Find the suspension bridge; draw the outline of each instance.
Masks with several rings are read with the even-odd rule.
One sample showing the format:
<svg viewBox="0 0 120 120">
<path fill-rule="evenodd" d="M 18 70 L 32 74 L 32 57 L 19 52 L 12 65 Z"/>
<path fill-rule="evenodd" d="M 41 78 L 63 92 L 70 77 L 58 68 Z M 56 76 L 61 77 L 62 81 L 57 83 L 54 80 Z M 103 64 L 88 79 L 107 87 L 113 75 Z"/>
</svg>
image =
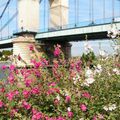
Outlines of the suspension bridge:
<svg viewBox="0 0 120 120">
<path fill-rule="evenodd" d="M 19 51 L 22 55 L 23 53 L 19 50 L 25 49 L 26 46 L 37 41 L 40 43 L 44 43 L 47 45 L 53 44 L 58 42 L 59 43 L 66 44 L 66 46 L 70 47 L 70 45 L 65 43 L 69 43 L 71 41 L 78 41 L 85 40 L 85 35 L 87 35 L 89 40 L 103 39 L 107 38 L 107 31 L 111 29 L 112 26 L 116 27 L 120 30 L 120 1 L 118 0 L 100 0 L 102 1 L 94 0 L 83 0 L 85 1 L 79 0 L 4 0 L 4 2 L 1 0 L 0 1 L 0 48 L 8 48 L 13 47 L 13 50 L 15 54 Z"/>
</svg>

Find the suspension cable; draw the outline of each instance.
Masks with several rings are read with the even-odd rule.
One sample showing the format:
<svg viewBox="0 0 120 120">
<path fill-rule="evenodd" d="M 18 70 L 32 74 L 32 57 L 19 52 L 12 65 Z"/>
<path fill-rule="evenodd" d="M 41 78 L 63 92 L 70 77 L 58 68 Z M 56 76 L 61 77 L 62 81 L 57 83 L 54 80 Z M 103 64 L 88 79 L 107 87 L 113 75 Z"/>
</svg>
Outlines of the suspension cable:
<svg viewBox="0 0 120 120">
<path fill-rule="evenodd" d="M 119 15 L 118 15 L 120 18 L 120 0 L 119 1 Z"/>
<path fill-rule="evenodd" d="M 5 12 L 11 0 L 8 0 L 8 1 L 5 6 L 3 10 L 1 16 L 0 14 L 0 19 L 1 19 Z"/>
<path fill-rule="evenodd" d="M 16 31 L 16 32 L 20 30 L 17 30 L 18 26 L 18 24 L 17 20 L 18 20 L 16 15 L 16 29 L 15 27 Z M 17 8 L 18 6 L 18 0 L 16 0 L 16 12 L 18 13 L 19 12 Z"/>
<path fill-rule="evenodd" d="M 105 0 L 103 0 L 103 22 L 105 22 L 105 6 L 106 8 Z"/>
<path fill-rule="evenodd" d="M 13 20 L 16 16 L 18 13 L 19 12 L 15 12 L 11 18 L 7 21 L 8 22 L 4 24 L 0 30 L 0 32 Z"/>
<path fill-rule="evenodd" d="M 92 4 L 91 2 L 92 8 L 91 9 L 93 10 L 91 11 L 92 13 L 92 24 L 94 24 L 94 0 L 92 0 Z"/>
<path fill-rule="evenodd" d="M 48 1 L 48 22 L 47 20 L 48 24 L 48 32 L 50 28 L 49 27 L 49 23 L 50 17 L 49 13 L 50 15 L 50 4 L 49 0 Z"/>
<path fill-rule="evenodd" d="M 2 28 L 2 19 L 0 19 L 0 28 Z M 0 31 L 0 37 L 2 41 L 2 31 Z"/>
<path fill-rule="evenodd" d="M 9 5 L 8 7 L 8 21 L 9 19 Z M 9 23 L 8 25 L 8 37 L 9 35 Z"/>
<path fill-rule="evenodd" d="M 5 5 L 6 5 L 7 2 L 6 2 L 2 4 L 1 3 L 0 8 L 1 8 Z"/>
<path fill-rule="evenodd" d="M 91 0 L 89 0 L 89 21 L 91 24 Z"/>
<path fill-rule="evenodd" d="M 115 3 L 114 2 L 116 1 L 112 0 L 112 22 L 114 22 L 114 16 L 115 18 L 114 14 L 115 16 L 114 11 L 114 7 Z"/>
<path fill-rule="evenodd" d="M 45 20 L 46 15 L 45 12 L 46 12 L 45 7 L 46 9 L 46 0 L 44 0 L 44 31 L 45 29 L 45 22 L 46 18 Z"/>
<path fill-rule="evenodd" d="M 62 29 L 62 11 L 61 0 L 60 1 L 60 29 Z"/>
<path fill-rule="evenodd" d="M 75 0 L 75 26 L 76 28 L 77 20 L 77 1 Z"/>
<path fill-rule="evenodd" d="M 79 9 L 80 2 L 78 0 L 77 7 L 77 12 L 78 18 L 77 19 L 77 23 L 79 23 L 79 19 L 80 7 Z"/>
</svg>

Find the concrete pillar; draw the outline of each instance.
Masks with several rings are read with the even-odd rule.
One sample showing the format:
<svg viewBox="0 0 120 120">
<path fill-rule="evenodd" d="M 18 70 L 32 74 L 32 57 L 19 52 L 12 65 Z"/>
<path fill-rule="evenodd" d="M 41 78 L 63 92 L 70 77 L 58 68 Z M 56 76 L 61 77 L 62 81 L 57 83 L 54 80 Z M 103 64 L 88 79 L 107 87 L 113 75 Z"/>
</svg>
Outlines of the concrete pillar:
<svg viewBox="0 0 120 120">
<path fill-rule="evenodd" d="M 68 23 L 68 16 L 69 8 L 69 4 L 68 0 L 49 0 L 50 4 L 50 18 L 49 25 L 49 29 L 54 30 L 55 29 L 59 29 L 63 27 L 64 28 Z"/>
<path fill-rule="evenodd" d="M 39 6 L 39 0 L 18 0 L 18 32 L 22 31 L 26 31 L 37 32 L 39 28 L 39 11 L 40 13 L 39 8 L 40 4 Z"/>
<path fill-rule="evenodd" d="M 29 48 L 31 44 L 32 45 L 35 47 L 35 42 L 34 35 L 30 34 L 25 34 L 21 36 L 19 36 L 13 40 L 13 56 L 16 56 L 14 60 L 14 64 L 15 64 L 19 67 L 27 66 L 31 65 L 31 52 Z M 19 56 L 23 59 L 19 61 L 17 58 L 19 55 L 21 55 Z"/>
<path fill-rule="evenodd" d="M 31 53 L 29 49 L 30 44 L 31 45 L 35 46 L 35 33 L 38 31 L 39 27 L 39 5 L 40 7 L 39 2 L 39 0 L 18 0 L 18 29 L 16 33 L 13 35 L 15 35 L 18 37 L 13 40 L 13 55 L 17 56 L 20 55 L 23 60 L 24 62 L 25 60 L 25 63 L 18 60 L 16 62 L 14 59 L 14 64 L 18 64 L 16 65 L 20 67 L 27 65 L 31 65 L 30 61 L 31 59 Z"/>
</svg>

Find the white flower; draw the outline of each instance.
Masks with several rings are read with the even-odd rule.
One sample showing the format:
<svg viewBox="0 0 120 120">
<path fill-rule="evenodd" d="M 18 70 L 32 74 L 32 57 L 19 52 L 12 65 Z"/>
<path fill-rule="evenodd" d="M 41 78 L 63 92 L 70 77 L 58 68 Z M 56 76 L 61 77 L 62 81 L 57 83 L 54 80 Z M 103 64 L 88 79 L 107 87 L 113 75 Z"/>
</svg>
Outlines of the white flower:
<svg viewBox="0 0 120 120">
<path fill-rule="evenodd" d="M 82 85 L 83 86 L 90 86 L 90 84 L 92 84 L 95 80 L 95 79 L 91 77 L 92 78 L 89 78 L 85 79 L 85 80 Z"/>
<path fill-rule="evenodd" d="M 71 108 L 69 107 L 66 109 L 69 111 L 71 111 Z"/>
<path fill-rule="evenodd" d="M 84 120 L 84 118 L 80 118 L 79 120 Z"/>
<path fill-rule="evenodd" d="M 114 68 L 113 71 L 115 74 L 120 75 L 120 71 L 116 68 Z"/>
<path fill-rule="evenodd" d="M 110 37 L 114 39 L 114 38 L 118 37 L 118 36 L 120 33 L 120 31 L 116 28 L 115 27 L 113 28 L 112 29 L 108 31 L 108 37 Z"/>
<path fill-rule="evenodd" d="M 115 104 L 113 104 L 109 106 L 109 110 L 111 111 L 116 109 L 117 108 Z"/>
<path fill-rule="evenodd" d="M 60 100 L 60 96 L 58 94 L 56 98 L 58 100 Z"/>
<path fill-rule="evenodd" d="M 106 111 L 110 110 L 108 111 L 112 111 L 116 109 L 116 107 L 117 109 L 116 104 L 111 104 L 113 105 L 108 105 L 103 107 L 104 110 Z"/>
<path fill-rule="evenodd" d="M 69 93 L 66 89 L 65 92 L 65 96 L 69 96 Z"/>
<path fill-rule="evenodd" d="M 105 106 L 102 108 L 106 111 L 108 111 L 110 109 L 106 106 Z"/>
<path fill-rule="evenodd" d="M 93 71 L 90 69 L 88 67 L 85 73 L 85 77 L 90 78 L 88 77 L 93 77 Z"/>
<path fill-rule="evenodd" d="M 77 73 L 75 77 L 73 77 L 74 84 L 76 84 L 80 79 L 80 77 Z"/>
<path fill-rule="evenodd" d="M 4 58 L 5 58 L 5 55 L 1 56 Z"/>
<path fill-rule="evenodd" d="M 100 64 L 98 64 L 95 70 L 95 74 L 98 73 L 100 74 L 102 72 L 102 68 Z"/>
</svg>

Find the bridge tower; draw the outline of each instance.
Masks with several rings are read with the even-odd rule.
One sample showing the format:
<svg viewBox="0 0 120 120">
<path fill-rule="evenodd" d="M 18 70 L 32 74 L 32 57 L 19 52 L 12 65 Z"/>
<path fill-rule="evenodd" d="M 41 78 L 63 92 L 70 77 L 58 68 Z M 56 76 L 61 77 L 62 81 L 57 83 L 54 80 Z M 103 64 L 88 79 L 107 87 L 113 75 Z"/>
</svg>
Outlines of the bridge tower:
<svg viewBox="0 0 120 120">
<path fill-rule="evenodd" d="M 49 11 L 50 9 L 49 16 L 49 30 L 52 31 L 56 30 L 65 29 L 69 22 L 68 20 L 69 16 L 69 0 L 49 0 L 49 4 L 50 6 Z M 56 39 L 54 42 L 54 40 L 49 42 L 45 42 L 45 46 L 47 46 L 47 48 L 52 49 L 53 49 L 55 44 L 60 44 L 63 52 L 64 52 L 64 53 L 66 57 L 67 58 L 71 57 L 71 44 L 68 42 L 63 42 L 62 40 L 62 43 L 60 39 L 60 41 Z M 50 51 L 48 50 L 49 51 L 48 53 L 48 55 Z"/>
<path fill-rule="evenodd" d="M 16 33 L 14 34 L 18 37 L 17 38 L 13 40 L 13 55 L 17 56 L 20 55 L 23 60 L 29 65 L 30 65 L 30 59 L 31 59 L 30 55 L 29 46 L 32 45 L 34 46 L 35 44 L 35 35 L 37 31 L 39 28 L 39 0 L 18 0 L 18 29 Z M 22 62 L 18 61 L 17 60 L 17 65 L 20 66 L 25 65 Z"/>
<path fill-rule="evenodd" d="M 64 28 L 68 23 L 68 19 L 69 5 L 69 0 L 50 0 L 50 17 L 49 28 L 52 29 L 59 29 L 63 27 Z"/>
</svg>

